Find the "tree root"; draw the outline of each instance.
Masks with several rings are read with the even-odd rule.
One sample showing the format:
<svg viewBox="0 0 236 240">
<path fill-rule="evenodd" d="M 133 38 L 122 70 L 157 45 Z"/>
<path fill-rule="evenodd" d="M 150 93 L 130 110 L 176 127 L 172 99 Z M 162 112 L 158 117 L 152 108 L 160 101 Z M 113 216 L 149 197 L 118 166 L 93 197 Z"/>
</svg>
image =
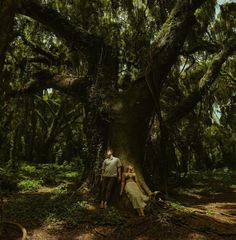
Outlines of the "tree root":
<svg viewBox="0 0 236 240">
<path fill-rule="evenodd" d="M 176 225 L 179 225 L 188 229 L 195 230 L 195 231 L 208 233 L 215 234 L 221 236 L 236 236 L 236 229 L 233 229 L 233 226 L 230 226 L 226 224 L 220 222 L 206 215 L 201 212 L 196 212 L 181 216 L 181 214 L 177 214 L 180 216 L 173 216 L 172 219 L 172 223 Z"/>
<path fill-rule="evenodd" d="M 13 222 L 9 221 L 3 221 L 2 224 L 12 225 L 17 227 L 22 233 L 22 235 L 21 240 L 26 240 L 27 238 L 27 232 L 25 228 L 21 225 L 18 223 Z"/>
</svg>

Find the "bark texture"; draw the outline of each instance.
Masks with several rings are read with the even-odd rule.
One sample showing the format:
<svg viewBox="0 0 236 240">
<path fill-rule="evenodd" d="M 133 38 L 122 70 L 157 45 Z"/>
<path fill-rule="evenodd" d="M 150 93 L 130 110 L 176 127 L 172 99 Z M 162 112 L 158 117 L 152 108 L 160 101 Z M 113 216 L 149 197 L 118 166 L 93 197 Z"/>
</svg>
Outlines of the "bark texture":
<svg viewBox="0 0 236 240">
<path fill-rule="evenodd" d="M 15 11 L 15 5 L 14 0 L 2 0 L 0 3 L 0 79 L 1 77 L 1 72 L 3 68 L 5 57 L 6 51 L 10 41 L 13 28 Z"/>
<path fill-rule="evenodd" d="M 115 99 L 112 106 L 112 117 L 110 125 L 109 138 L 109 145 L 113 148 L 115 153 L 122 161 L 124 167 L 131 163 L 135 168 L 135 170 L 142 185 L 146 192 L 150 191 L 143 178 L 142 170 L 140 166 L 144 156 L 145 145 L 147 137 L 148 131 L 149 122 L 153 112 L 153 102 L 150 94 L 145 82 L 141 79 L 137 82 L 126 92 L 122 93 L 121 96 Z"/>
</svg>

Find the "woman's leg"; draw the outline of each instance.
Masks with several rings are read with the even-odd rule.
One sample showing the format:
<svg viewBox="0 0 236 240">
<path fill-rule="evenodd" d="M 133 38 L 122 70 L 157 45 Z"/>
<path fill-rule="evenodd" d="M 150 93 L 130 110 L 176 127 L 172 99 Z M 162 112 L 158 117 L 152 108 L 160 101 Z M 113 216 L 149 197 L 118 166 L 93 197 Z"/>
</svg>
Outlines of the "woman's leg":
<svg viewBox="0 0 236 240">
<path fill-rule="evenodd" d="M 144 209 L 142 208 L 140 208 L 140 216 L 145 216 L 144 211 Z"/>
<path fill-rule="evenodd" d="M 141 216 L 141 213 L 139 208 L 137 208 L 138 216 Z"/>
</svg>

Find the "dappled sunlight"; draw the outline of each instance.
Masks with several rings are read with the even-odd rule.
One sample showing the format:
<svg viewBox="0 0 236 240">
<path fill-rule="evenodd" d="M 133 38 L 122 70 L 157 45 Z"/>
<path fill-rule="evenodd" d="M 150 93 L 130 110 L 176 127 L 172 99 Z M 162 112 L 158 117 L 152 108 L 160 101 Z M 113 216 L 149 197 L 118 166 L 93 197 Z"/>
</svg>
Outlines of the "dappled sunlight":
<svg viewBox="0 0 236 240">
<path fill-rule="evenodd" d="M 193 233 L 188 234 L 188 238 L 186 239 L 188 239 L 191 240 L 189 239 L 194 240 L 208 240 L 210 239 L 200 233 L 195 232 Z"/>
<path fill-rule="evenodd" d="M 74 240 L 94 240 L 95 238 L 94 234 L 92 233 L 83 233 L 85 234 L 81 234 L 81 235 L 74 238 Z"/>
<path fill-rule="evenodd" d="M 89 204 L 86 204 L 85 207 L 85 209 L 90 211 L 94 211 L 98 210 L 97 206 Z"/>
</svg>

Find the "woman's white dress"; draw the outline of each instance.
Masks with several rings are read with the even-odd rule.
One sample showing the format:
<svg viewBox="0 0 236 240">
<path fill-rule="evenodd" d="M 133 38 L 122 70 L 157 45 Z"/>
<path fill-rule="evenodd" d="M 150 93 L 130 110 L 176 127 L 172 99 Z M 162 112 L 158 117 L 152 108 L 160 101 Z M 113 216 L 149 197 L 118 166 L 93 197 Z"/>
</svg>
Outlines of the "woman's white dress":
<svg viewBox="0 0 236 240">
<path fill-rule="evenodd" d="M 140 208 L 144 208 L 146 205 L 146 203 L 145 202 L 149 200 L 149 197 L 144 194 L 143 193 L 140 189 L 136 182 L 132 180 L 132 177 L 129 178 L 131 179 L 127 179 L 126 182 L 125 187 L 125 191 L 134 208 L 136 209 Z"/>
</svg>

